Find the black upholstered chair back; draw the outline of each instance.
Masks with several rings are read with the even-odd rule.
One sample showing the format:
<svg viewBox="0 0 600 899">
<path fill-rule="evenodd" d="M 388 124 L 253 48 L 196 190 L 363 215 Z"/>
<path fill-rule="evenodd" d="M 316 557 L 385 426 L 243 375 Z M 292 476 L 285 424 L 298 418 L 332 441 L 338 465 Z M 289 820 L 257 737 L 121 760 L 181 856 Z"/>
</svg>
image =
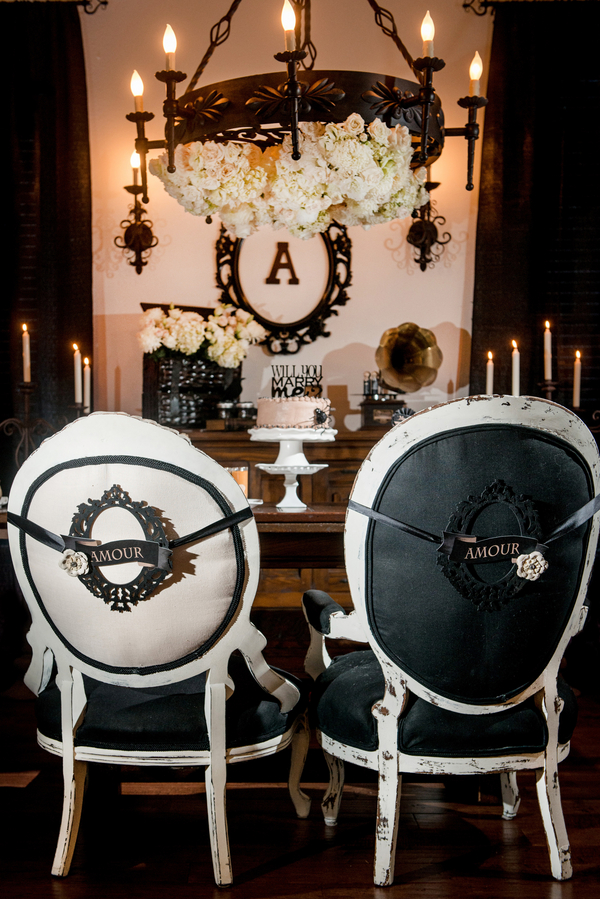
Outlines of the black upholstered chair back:
<svg viewBox="0 0 600 899">
<path fill-rule="evenodd" d="M 494 561 L 453 562 L 432 543 L 351 511 L 347 529 L 360 528 L 363 545 L 357 565 L 362 569 L 360 598 L 376 648 L 421 687 L 452 702 L 480 705 L 499 704 L 526 693 L 552 659 L 580 594 L 591 521 L 549 544 L 544 553 L 549 568 L 535 581 L 518 578 L 509 540 L 504 542 Z M 513 416 L 501 410 L 502 397 L 490 400 L 501 416 L 485 415 L 486 405 L 462 402 L 450 405 L 437 423 L 434 409 L 397 426 L 360 470 L 352 497 L 379 512 L 430 533 L 457 532 L 484 538 L 525 534 L 540 542 L 562 521 L 594 496 L 594 485 L 589 463 L 564 431 L 543 423 L 542 400 L 529 400 L 531 416 L 523 399 L 503 398 L 518 407 Z M 414 439 L 397 441 L 402 450 L 395 451 L 394 433 L 412 433 Z M 357 544 L 351 540 L 346 552 L 357 556 Z M 426 415 L 432 416 L 430 427 L 425 427 Z M 455 405 L 456 425 L 450 425 Z"/>
</svg>

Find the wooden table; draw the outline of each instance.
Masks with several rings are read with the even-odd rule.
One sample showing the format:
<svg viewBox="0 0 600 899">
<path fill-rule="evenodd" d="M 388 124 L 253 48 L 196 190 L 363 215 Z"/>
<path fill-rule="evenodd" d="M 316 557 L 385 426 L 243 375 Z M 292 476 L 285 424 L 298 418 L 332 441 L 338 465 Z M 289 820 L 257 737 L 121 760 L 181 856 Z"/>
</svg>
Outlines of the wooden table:
<svg viewBox="0 0 600 899">
<path fill-rule="evenodd" d="M 258 528 L 261 554 L 261 566 L 265 568 L 278 568 L 344 568 L 344 554 L 343 541 L 346 510 L 345 504 L 330 503 L 326 504 L 315 504 L 302 511 L 279 511 L 274 504 L 264 504 L 253 509 Z"/>
</svg>

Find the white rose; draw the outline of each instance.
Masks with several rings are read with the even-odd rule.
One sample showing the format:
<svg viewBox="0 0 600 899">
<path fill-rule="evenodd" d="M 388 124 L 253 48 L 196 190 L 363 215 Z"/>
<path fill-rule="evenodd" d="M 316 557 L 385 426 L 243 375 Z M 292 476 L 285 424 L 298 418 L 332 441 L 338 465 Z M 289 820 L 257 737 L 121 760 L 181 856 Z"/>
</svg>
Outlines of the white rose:
<svg viewBox="0 0 600 899">
<path fill-rule="evenodd" d="M 388 144 L 389 140 L 390 129 L 380 119 L 376 118 L 366 127 L 371 137 L 378 142 L 384 145 Z"/>
</svg>

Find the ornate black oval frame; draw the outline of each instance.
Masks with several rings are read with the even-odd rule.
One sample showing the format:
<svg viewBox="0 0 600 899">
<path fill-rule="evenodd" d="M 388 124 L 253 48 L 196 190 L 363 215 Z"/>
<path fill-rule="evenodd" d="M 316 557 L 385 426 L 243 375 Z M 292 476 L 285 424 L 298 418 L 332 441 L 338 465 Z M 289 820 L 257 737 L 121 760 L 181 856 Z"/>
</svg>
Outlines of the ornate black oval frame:
<svg viewBox="0 0 600 899">
<path fill-rule="evenodd" d="M 336 307 L 345 305 L 349 299 L 346 289 L 351 284 L 351 242 L 345 226 L 332 223 L 327 230 L 319 236 L 325 244 L 328 260 L 328 275 L 326 287 L 318 303 L 308 315 L 294 322 L 282 324 L 265 318 L 253 308 L 251 301 L 246 295 L 240 279 L 239 262 L 243 239 L 231 238 L 222 225 L 216 247 L 217 262 L 216 277 L 217 285 L 222 291 L 221 302 L 230 303 L 253 314 L 255 318 L 268 332 L 264 342 L 270 353 L 290 355 L 297 353 L 304 345 L 312 343 L 319 337 L 328 337 L 331 333 L 325 329 L 325 321 L 329 316 L 338 314 Z"/>
<path fill-rule="evenodd" d="M 477 575 L 478 565 L 461 563 L 451 561 L 448 556 L 438 553 L 437 563 L 458 592 L 475 604 L 479 610 L 494 611 L 499 609 L 520 592 L 528 582 L 517 575 L 517 566 L 510 562 L 496 563 L 504 569 L 495 582 L 483 582 Z M 479 514 L 489 505 L 497 503 L 505 503 L 514 515 L 519 533 L 540 540 L 542 534 L 537 511 L 532 501 L 523 495 L 517 495 L 510 486 L 499 479 L 484 489 L 480 496 L 470 496 L 467 500 L 460 503 L 450 517 L 447 528 L 448 533 L 470 534 Z"/>
<path fill-rule="evenodd" d="M 79 504 L 77 513 L 73 517 L 70 535 L 80 537 L 91 537 L 94 523 L 102 512 L 113 507 L 122 507 L 134 516 L 140 525 L 145 539 L 167 547 L 168 543 L 162 523 L 155 510 L 144 501 L 133 501 L 127 492 L 115 484 L 98 500 L 89 500 L 89 504 Z M 88 574 L 78 576 L 80 580 L 92 594 L 111 606 L 111 610 L 128 613 L 139 601 L 146 600 L 169 573 L 155 568 L 141 567 L 138 576 L 126 584 L 116 584 L 107 580 L 103 574 L 101 566 L 90 566 Z"/>
</svg>

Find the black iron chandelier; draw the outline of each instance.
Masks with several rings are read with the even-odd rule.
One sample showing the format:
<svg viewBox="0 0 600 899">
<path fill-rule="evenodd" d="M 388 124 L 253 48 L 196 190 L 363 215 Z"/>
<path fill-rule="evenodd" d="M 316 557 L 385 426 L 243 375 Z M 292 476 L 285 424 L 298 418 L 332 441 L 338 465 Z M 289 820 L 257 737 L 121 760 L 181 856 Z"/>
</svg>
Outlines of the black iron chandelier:
<svg viewBox="0 0 600 899">
<path fill-rule="evenodd" d="M 250 76 L 198 87 L 206 66 L 216 48 L 227 40 L 231 31 L 231 21 L 242 0 L 233 0 L 227 13 L 211 28 L 210 45 L 182 95 L 176 96 L 177 86 L 188 77 L 175 66 L 176 38 L 169 25 L 163 40 L 167 67 L 155 75 L 166 86 L 163 114 L 166 120 L 164 140 L 148 140 L 145 127 L 155 116 L 143 108 L 143 81 L 135 71 L 130 84 L 136 109 L 125 117 L 136 125 L 135 154 L 131 157 L 135 183 L 124 188 L 136 198 L 128 219 L 120 223 L 125 232 L 114 241 L 131 257 L 129 261 L 140 274 L 152 247 L 158 243 L 142 204 L 148 204 L 147 156 L 150 150 L 166 150 L 167 172 L 176 173 L 176 147 L 194 142 L 253 144 L 262 150 L 281 144 L 288 135 L 291 140 L 293 160 L 301 159 L 300 126 L 305 123 L 341 123 L 354 113 L 362 117 L 366 126 L 377 118 L 390 128 L 399 125 L 407 127 L 412 145 L 412 169 L 429 166 L 441 156 L 446 136 L 463 136 L 468 146 L 466 190 L 473 190 L 474 147 L 479 135 L 477 113 L 488 101 L 480 95 L 481 60 L 477 52 L 470 68 L 470 94 L 456 101 L 467 113 L 468 120 L 463 128 L 446 128 L 440 99 L 433 86 L 433 75 L 446 65 L 433 51 L 434 25 L 428 12 L 421 28 L 423 54 L 414 60 L 400 38 L 392 14 L 373 0 L 368 0 L 378 27 L 395 43 L 415 79 L 410 81 L 395 76 L 349 71 L 328 71 L 314 69 L 317 52 L 311 37 L 311 0 L 285 0 L 282 18 L 286 48 L 273 56 L 287 71 Z M 432 214 L 426 206 L 413 210 L 413 217 L 428 222 Z"/>
</svg>

